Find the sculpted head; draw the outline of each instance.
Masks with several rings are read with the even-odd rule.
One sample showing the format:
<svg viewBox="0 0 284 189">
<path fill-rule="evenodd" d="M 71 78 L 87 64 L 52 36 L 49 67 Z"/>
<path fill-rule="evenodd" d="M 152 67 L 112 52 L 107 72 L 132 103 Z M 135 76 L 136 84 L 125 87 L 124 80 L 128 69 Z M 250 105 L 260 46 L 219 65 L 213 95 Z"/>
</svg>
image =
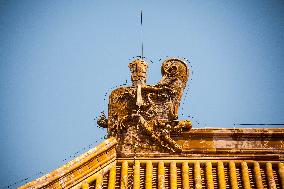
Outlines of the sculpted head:
<svg viewBox="0 0 284 189">
<path fill-rule="evenodd" d="M 177 58 L 171 58 L 166 60 L 162 63 L 161 72 L 163 77 L 174 78 L 176 78 L 185 83 L 187 82 L 189 76 L 189 72 L 187 64 L 182 60 Z"/>
<path fill-rule="evenodd" d="M 131 78 L 132 84 L 133 86 L 137 86 L 139 84 L 144 85 L 146 84 L 147 74 L 148 65 L 146 61 L 142 59 L 135 59 L 130 63 L 128 67 L 130 68 L 131 74 Z"/>
</svg>

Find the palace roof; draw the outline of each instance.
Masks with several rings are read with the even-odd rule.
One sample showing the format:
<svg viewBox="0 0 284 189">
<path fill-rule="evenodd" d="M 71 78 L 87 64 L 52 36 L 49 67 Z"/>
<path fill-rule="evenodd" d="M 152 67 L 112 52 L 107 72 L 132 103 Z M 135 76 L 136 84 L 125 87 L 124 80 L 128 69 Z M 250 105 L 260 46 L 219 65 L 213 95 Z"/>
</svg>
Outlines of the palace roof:
<svg viewBox="0 0 284 189">
<path fill-rule="evenodd" d="M 119 188 L 150 189 L 154 188 L 163 189 L 186 189 L 193 188 L 200 189 L 205 188 L 210 189 L 219 188 L 224 189 L 253 188 L 262 189 L 267 188 L 278 189 L 284 189 L 284 129 L 192 129 L 191 120 L 178 120 L 178 111 L 182 95 L 190 73 L 186 60 L 175 58 L 169 58 L 163 62 L 161 67 L 162 79 L 155 85 L 147 85 L 146 80 L 148 64 L 142 59 L 133 60 L 129 65 L 131 73 L 132 86 L 120 87 L 112 91 L 109 97 L 108 116 L 103 113 L 98 120 L 98 125 L 107 129 L 108 139 L 99 145 L 50 173 L 23 186 L 19 189 L 34 188 L 93 188 L 100 189 L 105 188 L 112 189 Z"/>
<path fill-rule="evenodd" d="M 19 188 L 98 188 L 109 188 L 109 189 L 122 188 L 197 188 L 280 188 L 284 186 L 284 129 L 194 129 L 179 136 L 174 136 L 183 147 L 184 151 L 180 153 L 148 154 L 139 154 L 129 157 L 118 157 L 115 148 L 118 142 L 113 137 L 106 140 L 99 145 L 59 168 L 44 176 L 25 185 Z"/>
</svg>

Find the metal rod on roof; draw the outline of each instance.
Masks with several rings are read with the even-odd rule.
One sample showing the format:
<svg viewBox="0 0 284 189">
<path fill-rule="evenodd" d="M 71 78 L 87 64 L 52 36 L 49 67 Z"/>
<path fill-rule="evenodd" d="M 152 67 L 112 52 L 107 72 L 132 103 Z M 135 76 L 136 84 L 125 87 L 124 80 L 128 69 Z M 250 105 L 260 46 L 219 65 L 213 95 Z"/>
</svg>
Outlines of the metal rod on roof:
<svg viewBox="0 0 284 189">
<path fill-rule="evenodd" d="M 143 41 L 143 13 L 141 9 L 140 18 L 141 32 L 141 59 L 143 59 L 143 58 L 144 54 L 143 56 L 144 52 Z"/>
</svg>

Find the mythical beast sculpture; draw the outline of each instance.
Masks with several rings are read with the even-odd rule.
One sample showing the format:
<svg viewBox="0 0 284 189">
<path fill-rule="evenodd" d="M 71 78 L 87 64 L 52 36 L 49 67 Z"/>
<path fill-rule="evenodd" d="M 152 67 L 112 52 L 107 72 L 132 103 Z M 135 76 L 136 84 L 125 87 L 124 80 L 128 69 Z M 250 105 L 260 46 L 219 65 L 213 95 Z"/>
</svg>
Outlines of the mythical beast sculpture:
<svg viewBox="0 0 284 189">
<path fill-rule="evenodd" d="M 112 136 L 116 137 L 118 141 L 117 152 L 122 156 L 136 155 L 140 153 L 154 153 L 181 152 L 181 148 L 175 141 L 171 139 L 170 134 L 179 132 L 191 129 L 191 122 L 187 120 L 178 121 L 178 110 L 182 95 L 184 89 L 189 76 L 189 70 L 187 65 L 183 60 L 176 58 L 171 58 L 164 61 L 161 68 L 162 78 L 156 85 L 146 85 L 146 80 L 148 64 L 142 59 L 136 59 L 129 64 L 131 72 L 132 87 L 121 87 L 112 91 L 109 97 L 108 112 L 108 118 L 106 118 L 104 114 L 99 118 L 98 123 L 101 127 L 108 128 L 108 136 Z"/>
</svg>

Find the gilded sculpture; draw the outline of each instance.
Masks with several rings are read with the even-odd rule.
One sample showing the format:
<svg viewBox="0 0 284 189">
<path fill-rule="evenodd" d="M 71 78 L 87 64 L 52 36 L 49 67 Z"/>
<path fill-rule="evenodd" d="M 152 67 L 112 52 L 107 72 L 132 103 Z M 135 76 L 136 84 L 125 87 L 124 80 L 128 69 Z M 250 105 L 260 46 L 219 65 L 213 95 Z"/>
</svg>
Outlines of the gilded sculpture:
<svg viewBox="0 0 284 189">
<path fill-rule="evenodd" d="M 188 77 L 188 67 L 184 61 L 176 58 L 172 58 L 164 61 L 162 65 L 162 79 L 155 85 L 146 85 L 146 80 L 148 64 L 142 59 L 136 59 L 130 63 L 132 86 L 116 88 L 109 96 L 109 103 L 108 118 L 103 112 L 98 122 L 100 126 L 108 129 L 109 138 L 98 145 L 57 169 L 39 178 L 20 187 L 20 189 L 33 188 L 70 188 L 77 189 L 100 188 L 147 188 L 220 188 L 284 188 L 283 141 L 284 133 L 282 128 L 240 129 L 191 129 L 191 124 L 189 120 L 178 121 L 178 108 Z"/>
<path fill-rule="evenodd" d="M 189 75 L 189 70 L 186 62 L 178 58 L 171 58 L 164 61 L 161 67 L 162 79 L 155 85 L 146 85 L 148 64 L 145 60 L 140 58 L 132 61 L 129 65 L 131 76 L 132 86 L 118 88 L 112 91 L 109 97 L 108 112 L 108 119 L 103 112 L 98 121 L 99 126 L 107 128 L 109 137 L 114 137 L 118 140 L 117 152 L 122 156 L 134 154 L 145 153 L 181 152 L 182 148 L 171 138 L 171 133 L 177 133 L 191 129 L 191 122 L 188 120 L 178 120 L 178 111 L 183 91 L 186 85 Z"/>
</svg>

